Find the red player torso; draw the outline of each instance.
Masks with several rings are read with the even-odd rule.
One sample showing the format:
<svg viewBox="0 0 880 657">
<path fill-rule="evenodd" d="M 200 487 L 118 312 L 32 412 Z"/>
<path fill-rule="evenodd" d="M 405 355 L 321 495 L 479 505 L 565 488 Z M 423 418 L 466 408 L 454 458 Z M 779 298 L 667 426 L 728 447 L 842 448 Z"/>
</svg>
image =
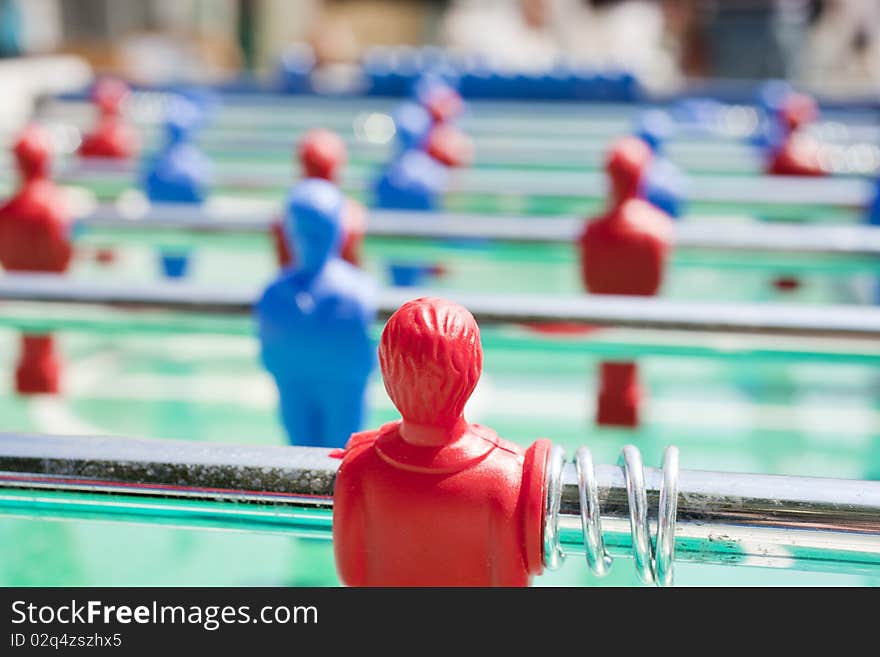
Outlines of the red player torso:
<svg viewBox="0 0 880 657">
<path fill-rule="evenodd" d="M 813 176 L 823 176 L 829 173 L 821 164 L 821 147 L 819 143 L 807 136 L 792 132 L 785 140 L 782 145 L 775 153 L 770 161 L 767 172 L 772 175 Z"/>
<path fill-rule="evenodd" d="M 525 586 L 542 568 L 542 529 L 545 499 L 545 471 L 550 441 L 539 440 L 527 450 L 499 438 L 491 429 L 472 424 L 467 434 L 453 444 L 440 447 L 411 446 L 398 435 L 398 421 L 374 431 L 355 434 L 347 447 L 337 476 L 334 500 L 334 545 L 338 570 L 344 583 L 354 586 Z"/>
<path fill-rule="evenodd" d="M 433 128 L 429 136 L 426 148 L 429 155 L 443 164 L 450 167 L 461 167 L 468 166 L 474 158 L 474 146 L 472 140 L 465 134 L 452 125 L 442 124 Z"/>
<path fill-rule="evenodd" d="M 79 155 L 83 157 L 126 159 L 133 157 L 137 149 L 137 139 L 133 130 L 118 117 L 114 116 L 106 116 L 101 118 L 95 132 L 85 136 L 78 150 Z"/>
<path fill-rule="evenodd" d="M 0 262 L 6 270 L 15 271 L 46 272 L 64 272 L 69 265 L 72 255 L 72 247 L 69 234 L 69 220 L 60 191 L 53 183 L 43 178 L 25 182 L 18 194 L 0 208 Z"/>
<path fill-rule="evenodd" d="M 673 222 L 667 215 L 642 199 L 629 199 L 607 214 L 589 223 L 579 239 L 578 244 L 580 250 L 583 282 L 588 291 L 595 294 L 634 295 L 654 295 L 659 290 L 673 237 Z"/>
</svg>

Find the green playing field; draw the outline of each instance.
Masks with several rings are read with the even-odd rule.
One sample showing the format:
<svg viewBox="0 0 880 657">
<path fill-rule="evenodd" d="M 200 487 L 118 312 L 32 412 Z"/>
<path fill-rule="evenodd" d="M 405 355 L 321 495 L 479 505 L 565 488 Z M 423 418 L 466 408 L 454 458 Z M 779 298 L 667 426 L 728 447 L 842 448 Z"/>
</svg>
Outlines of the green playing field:
<svg viewBox="0 0 880 657">
<path fill-rule="evenodd" d="M 773 358 L 742 338 L 695 338 L 684 334 L 645 335 L 623 330 L 602 330 L 583 337 L 542 337 L 525 328 L 484 328 L 485 374 L 468 410 L 469 419 L 489 425 L 509 439 L 525 444 L 543 435 L 563 444 L 570 454 L 580 444 L 589 444 L 599 462 L 614 462 L 624 443 L 638 444 L 648 465 L 657 464 L 666 443 L 680 446 L 684 468 L 860 478 L 880 477 L 880 411 L 876 353 L 825 358 L 814 354 Z M 67 364 L 63 396 L 20 398 L 9 389 L 18 336 L 10 327 L 0 328 L 0 430 L 76 434 L 105 434 L 253 444 L 284 444 L 272 382 L 260 367 L 248 319 L 227 321 L 223 334 L 200 334 L 197 323 L 180 320 L 187 330 L 143 330 L 144 319 L 96 312 L 92 329 L 60 332 Z M 331 544 L 279 536 L 84 522 L 68 523 L 6 518 L 0 520 L 0 585 L 336 584 Z M 679 298 L 857 302 L 876 270 L 873 263 L 848 260 L 791 260 L 781 266 L 765 257 L 726 256 L 678 253 L 663 294 Z M 442 263 L 449 271 L 433 283 L 445 289 L 568 292 L 578 291 L 575 255 L 565 246 L 458 244 L 370 239 L 365 246 L 369 270 L 384 278 L 386 263 L 400 259 Z M 638 354 L 648 395 L 642 428 L 634 432 L 593 427 L 593 373 L 599 353 Z M 274 266 L 266 237 L 211 237 L 196 253 L 194 277 L 219 284 L 255 283 L 272 277 Z M 880 584 L 866 577 L 690 565 L 678 567 L 677 581 L 682 584 Z M 119 260 L 107 269 L 83 257 L 74 265 L 73 277 L 148 280 L 156 276 L 156 243 L 169 244 L 167 235 L 157 241 L 141 237 L 119 245 Z M 632 565 L 623 559 L 601 583 L 590 576 L 582 560 L 570 560 L 562 570 L 539 577 L 538 584 L 636 584 Z M 377 376 L 370 385 L 371 427 L 396 416 Z M 804 284 L 794 293 L 780 293 L 769 283 L 780 273 L 798 273 Z M 111 241 L 112 235 L 95 234 L 81 241 L 83 247 Z M 6 305 L 4 318 L 15 317 L 15 306 Z"/>
</svg>

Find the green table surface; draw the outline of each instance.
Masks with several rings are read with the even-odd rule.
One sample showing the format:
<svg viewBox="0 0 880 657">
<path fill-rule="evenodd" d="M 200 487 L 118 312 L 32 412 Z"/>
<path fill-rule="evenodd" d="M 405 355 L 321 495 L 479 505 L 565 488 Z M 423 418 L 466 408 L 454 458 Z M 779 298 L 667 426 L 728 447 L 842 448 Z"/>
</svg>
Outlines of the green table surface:
<svg viewBox="0 0 880 657">
<path fill-rule="evenodd" d="M 468 419 L 490 425 L 507 438 L 526 445 L 537 437 L 551 437 L 572 453 L 579 444 L 590 444 L 598 462 L 615 462 L 624 443 L 638 444 L 648 465 L 658 465 L 664 445 L 679 445 L 684 468 L 876 479 L 880 474 L 880 383 L 876 355 L 820 362 L 809 358 L 770 358 L 757 351 L 741 358 L 734 343 L 721 341 L 703 352 L 689 348 L 681 355 L 643 355 L 639 360 L 647 393 L 642 427 L 637 432 L 593 427 L 594 372 L 601 350 L 581 348 L 583 339 L 542 338 L 522 328 L 488 329 L 483 331 L 486 353 L 483 379 L 468 408 Z M 0 327 L 0 430 L 76 434 L 105 434 L 253 444 L 284 444 L 271 378 L 260 368 L 248 318 L 233 319 L 222 335 L 182 330 L 136 331 L 137 321 L 107 324 L 97 320 L 95 330 L 59 332 L 66 363 L 63 396 L 22 398 L 10 391 L 18 336 L 10 326 Z M 38 519 L 0 518 L 0 585 L 229 585 L 248 584 L 331 585 L 337 583 L 330 543 L 251 533 L 233 533 L 89 522 L 54 522 Z M 498 247 L 497 262 L 479 250 L 456 250 L 446 262 L 451 272 L 437 284 L 482 289 L 548 289 L 565 293 L 578 289 L 572 254 L 563 247 L 548 246 L 544 252 L 526 254 L 536 269 L 522 266 L 517 248 Z M 663 293 L 678 298 L 776 298 L 779 294 L 768 282 L 777 272 L 772 269 L 689 265 L 678 260 Z M 679 585 L 805 584 L 880 584 L 876 578 L 683 564 L 676 573 Z M 208 247 L 199 252 L 195 274 L 200 280 L 222 282 L 268 279 L 274 270 L 270 253 L 255 236 L 239 251 Z M 85 260 L 75 262 L 73 277 L 127 276 L 142 280 L 155 275 L 155 244 L 126 245 L 110 270 Z M 805 284 L 789 298 L 793 301 L 853 301 L 853 271 L 804 271 Z M 618 560 L 609 578 L 597 582 L 579 559 L 572 559 L 560 570 L 537 578 L 541 585 L 636 584 L 631 561 Z M 397 417 L 377 375 L 370 384 L 370 427 Z M 371 269 L 399 245 L 379 241 L 367 244 Z M 627 332 L 605 330 L 585 341 L 627 341 Z M 449 248 L 427 243 L 425 257 L 449 255 Z"/>
</svg>

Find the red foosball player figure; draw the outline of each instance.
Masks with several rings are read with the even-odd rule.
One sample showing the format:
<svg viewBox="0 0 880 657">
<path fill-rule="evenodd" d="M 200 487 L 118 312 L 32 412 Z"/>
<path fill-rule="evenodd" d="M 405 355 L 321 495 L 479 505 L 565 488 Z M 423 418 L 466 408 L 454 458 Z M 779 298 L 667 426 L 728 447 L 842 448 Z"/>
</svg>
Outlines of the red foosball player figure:
<svg viewBox="0 0 880 657">
<path fill-rule="evenodd" d="M 335 133 L 321 128 L 307 132 L 298 146 L 298 159 L 301 165 L 303 178 L 320 178 L 337 184 L 347 159 L 346 143 Z M 344 218 L 344 232 L 341 257 L 353 265 L 360 266 L 361 248 L 366 228 L 366 210 L 363 204 L 348 198 Z M 285 268 L 293 264 L 293 255 L 283 228 L 283 222 L 278 220 L 271 226 L 271 231 L 279 266 Z"/>
<path fill-rule="evenodd" d="M 84 158 L 130 159 L 135 156 L 138 149 L 138 141 L 136 133 L 121 117 L 121 104 L 130 91 L 124 82 L 111 78 L 105 78 L 98 81 L 93 91 L 92 98 L 100 114 L 95 130 L 85 135 L 77 153 Z"/>
<path fill-rule="evenodd" d="M 641 179 L 651 159 L 650 147 L 638 138 L 626 137 L 613 144 L 606 165 L 611 185 L 611 209 L 603 215 L 589 222 L 579 239 L 583 281 L 589 293 L 600 294 L 650 296 L 657 293 L 661 284 L 673 236 L 673 221 L 669 216 L 651 204 L 638 197 Z M 605 362 L 600 365 L 600 382 L 596 420 L 600 425 L 637 426 L 639 421 L 639 408 L 642 395 L 635 362 Z"/>
<path fill-rule="evenodd" d="M 830 172 L 821 164 L 822 147 L 819 142 L 804 132 L 802 127 L 818 118 L 818 108 L 813 98 L 804 94 L 791 93 L 782 102 L 782 106 L 779 110 L 778 122 L 782 141 L 771 151 L 767 172 L 772 175 L 813 176 L 825 176 Z"/>
<path fill-rule="evenodd" d="M 481 375 L 482 351 L 478 326 L 469 311 L 458 305 L 438 298 L 422 298 L 406 303 L 389 319 L 381 338 L 379 357 L 385 388 L 403 418 L 374 430 L 354 434 L 345 448 L 335 485 L 333 533 L 337 569 L 343 582 L 352 586 L 526 586 L 542 569 L 542 526 L 545 502 L 545 475 L 551 442 L 540 439 L 527 449 L 503 440 L 490 428 L 466 422 L 462 412 Z"/>
<path fill-rule="evenodd" d="M 60 191 L 48 178 L 50 163 L 50 148 L 48 138 L 40 128 L 32 126 L 25 129 L 14 145 L 14 154 L 22 181 L 19 191 L 0 208 L 0 263 L 6 270 L 16 272 L 64 272 L 68 267 L 73 254 L 69 234 L 70 218 Z M 55 393 L 59 388 L 61 361 L 51 335 L 23 335 L 22 350 L 16 373 L 17 390 L 22 394 Z"/>
</svg>

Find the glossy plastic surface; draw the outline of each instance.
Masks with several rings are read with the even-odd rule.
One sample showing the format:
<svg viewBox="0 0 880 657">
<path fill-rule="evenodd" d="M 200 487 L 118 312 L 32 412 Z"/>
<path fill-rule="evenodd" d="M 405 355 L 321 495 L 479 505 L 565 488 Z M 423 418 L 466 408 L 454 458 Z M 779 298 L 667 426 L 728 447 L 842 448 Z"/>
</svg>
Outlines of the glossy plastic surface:
<svg viewBox="0 0 880 657">
<path fill-rule="evenodd" d="M 403 153 L 392 161 L 382 174 L 376 186 L 376 206 L 385 209 L 421 210 L 439 210 L 443 194 L 447 187 L 448 177 L 445 167 L 425 152 L 414 149 Z"/>
<path fill-rule="evenodd" d="M 256 308 L 262 362 L 274 378 L 278 387 L 282 421 L 292 444 L 329 447 L 341 447 L 351 434 L 360 429 L 364 411 L 366 383 L 375 361 L 374 343 L 369 332 L 376 315 L 376 291 L 372 280 L 363 272 L 341 259 L 339 252 L 342 235 L 344 198 L 335 186 L 323 180 L 309 179 L 298 184 L 290 194 L 285 221 L 286 232 L 292 239 L 297 255 L 296 265 L 282 273 L 265 291 Z"/>
<path fill-rule="evenodd" d="M 50 166 L 50 149 L 48 137 L 40 127 L 28 126 L 15 142 L 14 154 L 22 183 L 15 195 L 0 207 L 0 262 L 5 270 L 20 272 L 64 272 L 69 267 L 73 252 L 70 237 L 71 219 L 61 191 L 47 177 Z M 16 389 L 23 394 L 54 393 L 60 388 L 61 362 L 50 335 L 23 335 L 20 356 L 16 371 Z"/>
<path fill-rule="evenodd" d="M 127 85 L 119 79 L 105 78 L 98 81 L 93 90 L 92 99 L 99 112 L 99 116 L 95 128 L 84 137 L 77 152 L 81 157 L 90 158 L 130 159 L 136 155 L 139 145 L 138 137 L 134 129 L 124 121 L 121 115 L 121 106 L 129 92 Z"/>
<path fill-rule="evenodd" d="M 308 132 L 299 143 L 297 153 L 303 176 L 307 178 L 319 178 L 337 184 L 347 160 L 347 151 L 345 143 L 337 134 L 328 130 L 316 129 Z M 356 266 L 360 266 L 363 241 L 366 230 L 367 210 L 362 204 L 353 199 L 347 199 L 343 217 L 343 233 L 341 251 L 342 259 Z M 286 269 L 294 264 L 294 254 L 285 231 L 283 221 L 279 220 L 271 226 L 271 234 L 279 266 Z"/>
<path fill-rule="evenodd" d="M 379 356 L 386 389 L 403 419 L 351 437 L 342 458 L 334 493 L 334 546 L 338 571 L 344 583 L 354 586 L 524 586 L 542 570 L 542 525 L 545 501 L 545 473 L 550 441 L 540 439 L 527 449 L 504 440 L 487 427 L 467 423 L 463 415 L 464 406 L 477 384 L 482 368 L 482 350 L 478 326 L 467 309 L 442 299 L 422 298 L 406 303 L 390 318 L 382 334 Z"/>
<path fill-rule="evenodd" d="M 144 183 L 144 189 L 150 201 L 158 203 L 202 203 L 208 195 L 212 178 L 212 169 L 209 159 L 190 141 L 202 121 L 201 110 L 193 103 L 183 98 L 177 98 L 169 106 L 165 125 L 167 140 L 163 147 L 148 165 Z"/>
<path fill-rule="evenodd" d="M 650 151 L 642 139 L 624 138 L 613 144 L 607 164 L 613 192 L 611 208 L 607 213 L 588 222 L 578 242 L 581 258 L 581 272 L 585 288 L 592 294 L 656 295 L 662 283 L 673 240 L 673 224 L 669 216 L 651 204 L 637 197 L 640 181 L 650 161 Z M 636 366 L 631 363 L 605 364 L 600 369 L 601 380 L 597 409 L 597 422 L 602 425 L 637 426 L 641 393 L 638 384 Z"/>
</svg>

